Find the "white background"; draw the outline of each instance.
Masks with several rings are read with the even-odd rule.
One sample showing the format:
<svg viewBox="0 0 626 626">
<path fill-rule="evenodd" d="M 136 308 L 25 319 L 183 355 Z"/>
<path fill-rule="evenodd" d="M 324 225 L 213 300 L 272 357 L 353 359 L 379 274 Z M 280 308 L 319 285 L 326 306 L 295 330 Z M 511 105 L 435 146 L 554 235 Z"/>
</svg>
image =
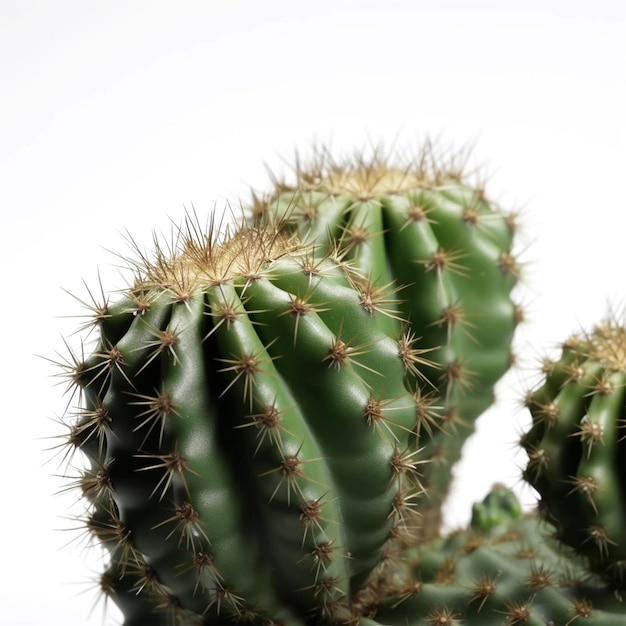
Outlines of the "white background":
<svg viewBox="0 0 626 626">
<path fill-rule="evenodd" d="M 62 337 L 77 327 L 81 306 L 62 289 L 85 297 L 84 281 L 97 291 L 98 269 L 107 290 L 123 286 L 112 251 L 125 251 L 124 230 L 148 247 L 153 229 L 166 232 L 193 205 L 201 217 L 248 196 L 249 186 L 267 190 L 266 163 L 277 172 L 285 171 L 281 158 L 306 151 L 313 141 L 330 142 L 338 155 L 371 141 L 414 145 L 427 134 L 459 147 L 475 143 L 474 153 L 491 177 L 487 191 L 503 205 L 523 212 L 526 272 L 519 298 L 527 306 L 529 320 L 519 337 L 522 363 L 532 363 L 574 330 L 599 322 L 609 301 L 624 303 L 626 182 L 626 4 L 621 0 L 493 0 L 413 0 L 115 1 L 1 0 L 0 5 L 0 176 L 2 299 L 2 397 L 0 622 L 11 626 L 103 624 L 101 605 L 90 615 L 99 563 L 67 529 L 76 526 L 73 494 L 53 495 L 61 486 L 58 458 L 49 463 L 51 441 L 43 438 L 63 432 L 56 422 L 65 406 L 49 359 L 64 351 Z M 522 458 L 514 446 L 527 415 L 516 408 L 531 374 L 522 371 L 503 380 L 499 404 L 485 415 L 466 452 L 446 515 L 449 527 L 468 521 L 470 503 L 482 497 L 495 479 L 514 485 L 529 507 L 534 496 L 517 483 Z M 103 623 L 117 623 L 115 609 Z"/>
</svg>

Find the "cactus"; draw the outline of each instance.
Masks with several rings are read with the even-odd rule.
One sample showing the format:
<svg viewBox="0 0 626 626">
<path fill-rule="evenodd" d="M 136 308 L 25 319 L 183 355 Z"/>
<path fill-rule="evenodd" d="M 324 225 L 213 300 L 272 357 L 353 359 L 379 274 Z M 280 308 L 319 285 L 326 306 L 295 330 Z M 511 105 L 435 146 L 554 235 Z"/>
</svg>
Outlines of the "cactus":
<svg viewBox="0 0 626 626">
<path fill-rule="evenodd" d="M 519 266 L 512 252 L 516 220 L 487 199 L 483 187 L 469 182 L 458 159 L 440 159 L 429 143 L 415 160 L 396 166 L 376 153 L 370 160 L 362 155 L 337 163 L 323 150 L 310 166 L 295 165 L 295 185 L 277 181 L 274 191 L 267 197 L 254 196 L 251 223 L 277 223 L 315 246 L 320 255 L 332 254 L 368 278 L 367 305 L 377 314 L 382 329 L 393 337 L 417 338 L 423 352 L 420 367 L 426 429 L 420 441 L 425 457 L 432 461 L 424 469 L 423 484 L 428 493 L 429 507 L 422 507 L 424 539 L 436 533 L 452 473 L 467 437 L 473 432 L 476 419 L 494 402 L 494 387 L 512 362 L 511 342 L 522 311 L 509 296 L 518 279 Z"/>
<path fill-rule="evenodd" d="M 138 250 L 127 259 L 136 279 L 114 302 L 93 303 L 86 326 L 97 328 L 97 345 L 86 358 L 73 351 L 61 367 L 73 395 L 66 447 L 82 452 L 87 466 L 71 483 L 82 491 L 87 507 L 84 523 L 92 538 L 110 552 L 110 564 L 99 582 L 103 592 L 119 605 L 128 624 L 161 623 L 186 624 L 340 622 L 356 613 L 359 590 L 370 582 L 399 538 L 410 531 L 415 517 L 416 437 L 420 416 L 418 399 L 404 384 L 413 375 L 412 350 L 383 334 L 364 305 L 358 277 L 330 258 L 313 258 L 308 247 L 281 233 L 244 227 L 224 238 L 211 228 L 207 236 L 190 217 L 167 248 L 157 243 L 153 257 Z"/>
<path fill-rule="evenodd" d="M 559 539 L 588 559 L 592 570 L 601 575 L 615 588 L 624 592 L 626 583 L 626 329 L 615 314 L 589 332 L 572 336 L 563 344 L 560 359 L 543 363 L 545 375 L 540 387 L 528 394 L 526 401 L 532 416 L 532 427 L 522 438 L 522 444 L 529 456 L 524 478 L 540 493 L 542 514 L 557 527 Z"/>
<path fill-rule="evenodd" d="M 361 626 L 392 625 L 458 626 L 462 625 L 569 625 L 580 621 L 591 626 L 624 626 L 626 606 L 597 577 L 591 576 L 582 561 L 564 548 L 553 536 L 554 528 L 533 513 L 523 514 L 512 492 L 500 485 L 486 497 L 483 503 L 474 506 L 474 511 L 490 512 L 486 519 L 483 514 L 475 515 L 469 528 L 413 549 L 404 565 L 396 570 L 378 604 L 373 605 L 367 620 L 361 620 Z"/>
<path fill-rule="evenodd" d="M 571 624 L 579 618 L 592 625 L 624 624 L 626 433 L 626 328 L 614 318 L 564 343 L 560 361 L 544 363 L 545 381 L 526 397 L 533 424 L 521 441 L 530 458 L 523 476 L 542 496 L 538 511 L 524 515 L 515 494 L 499 483 L 473 510 L 469 528 L 438 538 L 441 511 L 462 446 L 478 418 L 493 401 L 495 385 L 511 364 L 513 334 L 523 314 L 511 297 L 520 269 L 512 253 L 515 225 L 453 162 L 442 164 L 429 146 L 415 163 L 395 167 L 376 155 L 336 164 L 325 153 L 311 168 L 296 167 L 296 185 L 278 184 L 269 199 L 256 199 L 251 220 L 221 234 L 212 223 L 206 231 L 190 215 L 164 248 L 156 237 L 152 255 L 137 248 L 126 258 L 134 280 L 112 300 L 85 302 L 89 318 L 80 328 L 94 344 L 57 362 L 70 397 L 63 448 L 71 466 L 68 488 L 78 489 L 86 508 L 81 520 L 90 541 L 104 548 L 109 560 L 98 586 L 121 609 L 126 624 L 348 624 L 364 626 L 487 624 Z"/>
</svg>

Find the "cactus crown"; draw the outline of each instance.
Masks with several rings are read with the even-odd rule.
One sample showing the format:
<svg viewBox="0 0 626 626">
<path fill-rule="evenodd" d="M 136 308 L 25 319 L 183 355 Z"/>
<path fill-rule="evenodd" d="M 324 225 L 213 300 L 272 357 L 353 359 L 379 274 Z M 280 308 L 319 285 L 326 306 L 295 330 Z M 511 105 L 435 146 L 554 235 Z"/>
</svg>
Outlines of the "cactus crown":
<svg viewBox="0 0 626 626">
<path fill-rule="evenodd" d="M 398 194 L 421 188 L 431 188 L 451 181 L 462 182 L 466 177 L 468 156 L 462 151 L 451 153 L 441 150 L 431 142 L 425 142 L 413 156 L 410 151 L 404 158 L 398 158 L 394 152 L 394 158 L 381 146 L 375 147 L 370 151 L 359 150 L 341 160 L 334 157 L 327 147 L 315 147 L 312 152 L 312 158 L 305 163 L 296 157 L 293 172 L 297 181 L 297 187 L 301 190 L 326 192 L 331 195 L 342 195 L 351 196 L 363 201 L 385 195 Z M 293 185 L 275 179 L 276 192 L 292 190 Z"/>
<path fill-rule="evenodd" d="M 135 271 L 137 277 L 135 287 L 139 289 L 147 289 L 155 287 L 168 289 L 180 293 L 182 288 L 191 291 L 203 286 L 217 285 L 237 277 L 257 277 L 265 265 L 289 253 L 305 252 L 305 247 L 294 234 L 290 235 L 273 229 L 261 229 L 245 226 L 218 238 L 212 224 L 206 234 L 198 223 L 188 216 L 183 226 L 176 231 L 173 242 L 165 249 L 155 239 L 155 250 L 151 258 L 145 255 L 134 246 L 138 256 L 137 260 L 126 259 Z"/>
<path fill-rule="evenodd" d="M 377 162 L 362 163 L 355 167 L 351 164 L 343 165 L 332 165 L 323 177 L 315 175 L 311 180 L 306 180 L 310 175 L 305 178 L 301 188 L 317 191 L 325 191 L 334 195 L 352 195 L 362 200 L 376 197 L 380 195 L 399 193 L 427 185 L 430 181 L 428 175 L 419 171 L 405 170 Z"/>
<path fill-rule="evenodd" d="M 619 324 L 614 320 L 610 319 L 595 327 L 588 339 L 589 345 L 590 357 L 602 363 L 607 367 L 615 371 L 622 371 L 626 372 L 626 327 Z"/>
</svg>

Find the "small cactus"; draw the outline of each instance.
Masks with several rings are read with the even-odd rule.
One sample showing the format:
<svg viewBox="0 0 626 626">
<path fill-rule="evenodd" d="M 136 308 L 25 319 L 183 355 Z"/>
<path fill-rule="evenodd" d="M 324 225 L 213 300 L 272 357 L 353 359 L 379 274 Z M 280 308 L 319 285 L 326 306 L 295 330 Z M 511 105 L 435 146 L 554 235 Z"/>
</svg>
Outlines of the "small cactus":
<svg viewBox="0 0 626 626">
<path fill-rule="evenodd" d="M 474 508 L 491 512 L 488 517 L 497 524 L 485 523 L 482 515 L 475 517 L 470 527 L 411 550 L 404 564 L 395 571 L 395 581 L 390 575 L 388 588 L 380 594 L 381 599 L 361 626 L 392 625 L 456 626 L 467 625 L 568 625 L 580 622 L 592 626 L 623 626 L 626 607 L 598 578 L 590 575 L 583 561 L 553 538 L 554 528 L 532 513 L 522 515 L 513 493 L 499 486 Z"/>
<path fill-rule="evenodd" d="M 137 278 L 114 302 L 93 305 L 89 321 L 98 331 L 97 346 L 85 359 L 73 354 L 62 369 L 78 402 L 68 431 L 67 446 L 84 454 L 88 466 L 75 481 L 89 507 L 84 524 L 94 539 L 110 551 L 111 562 L 101 581 L 102 590 L 119 604 L 127 623 L 274 623 L 282 619 L 339 622 L 355 613 L 354 599 L 401 535 L 410 531 L 415 517 L 416 445 L 419 415 L 417 399 L 403 384 L 412 371 L 397 342 L 382 333 L 363 303 L 359 279 L 332 259 L 313 259 L 308 248 L 285 234 L 243 227 L 223 242 L 207 235 L 190 219 L 169 251 L 158 246 L 153 259 L 142 253 L 130 264 Z"/>
<path fill-rule="evenodd" d="M 540 493 L 542 514 L 557 527 L 558 538 L 588 559 L 592 570 L 603 576 L 618 590 L 626 590 L 626 328 L 614 315 L 589 332 L 572 336 L 562 345 L 562 354 L 558 360 L 544 362 L 544 379 L 540 387 L 527 396 L 526 402 L 532 416 L 532 428 L 522 436 L 522 444 L 529 457 L 523 477 Z"/>
<path fill-rule="evenodd" d="M 438 534 L 442 502 L 447 494 L 454 465 L 468 436 L 473 432 L 476 419 L 494 402 L 494 386 L 511 365 L 513 333 L 523 314 L 511 297 L 521 269 L 513 253 L 516 220 L 488 199 L 482 185 L 469 183 L 459 160 L 438 157 L 433 146 L 428 143 L 416 159 L 398 165 L 376 153 L 371 159 L 360 155 L 339 163 L 323 151 L 311 165 L 296 164 L 295 183 L 278 182 L 267 198 L 255 197 L 252 208 L 252 223 L 275 223 L 313 244 L 320 255 L 331 254 L 369 279 L 366 303 L 376 315 L 383 330 L 391 336 L 417 339 L 423 352 L 419 367 L 425 415 L 429 415 L 420 443 L 431 463 L 425 467 L 422 481 L 428 493 L 429 505 L 422 508 L 424 538 Z"/>
</svg>

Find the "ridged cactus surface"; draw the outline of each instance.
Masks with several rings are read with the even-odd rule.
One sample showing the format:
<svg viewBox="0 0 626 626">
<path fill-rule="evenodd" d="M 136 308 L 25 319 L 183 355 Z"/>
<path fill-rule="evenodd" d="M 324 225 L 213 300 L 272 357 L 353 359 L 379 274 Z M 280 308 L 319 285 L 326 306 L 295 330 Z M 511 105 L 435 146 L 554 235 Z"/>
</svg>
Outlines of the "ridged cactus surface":
<svg viewBox="0 0 626 626">
<path fill-rule="evenodd" d="M 409 336 L 423 349 L 421 389 L 425 399 L 437 399 L 424 412 L 431 417 L 431 426 L 425 429 L 420 443 L 430 461 L 423 479 L 432 506 L 423 510 L 427 536 L 437 528 L 440 506 L 449 488 L 451 473 L 467 437 L 473 432 L 476 419 L 494 402 L 494 386 L 510 366 L 512 358 L 511 343 L 522 312 L 510 296 L 518 280 L 519 266 L 513 253 L 515 221 L 487 197 L 482 186 L 468 181 L 460 162 L 438 156 L 433 146 L 425 146 L 418 158 L 398 164 L 380 155 L 336 161 L 324 150 L 310 165 L 296 164 L 294 183 L 277 182 L 275 190 L 267 197 L 255 197 L 252 214 L 253 223 L 276 223 L 314 245 L 321 256 L 329 253 L 368 278 L 367 304 L 378 316 L 381 328 L 392 337 Z"/>
<path fill-rule="evenodd" d="M 111 562 L 101 581 L 102 590 L 122 608 L 127 624 L 339 623 L 356 614 L 360 588 L 372 579 L 397 539 L 412 527 L 415 516 L 416 434 L 420 417 L 416 395 L 405 388 L 406 378 L 412 376 L 411 351 L 381 332 L 365 306 L 358 278 L 332 259 L 316 259 L 292 236 L 244 227 L 222 242 L 204 234 L 191 219 L 179 232 L 173 246 L 130 260 L 136 282 L 112 302 L 93 305 L 91 321 L 100 334 L 93 352 L 84 359 L 72 355 L 63 372 L 78 400 L 66 445 L 83 453 L 88 466 L 76 482 L 89 506 L 85 523 L 93 538 L 110 552 Z"/>
<path fill-rule="evenodd" d="M 469 528 L 414 549 L 407 557 L 404 571 L 398 568 L 396 584 L 391 583 L 377 610 L 361 622 L 361 626 L 388 625 L 403 626 L 511 626 L 530 625 L 534 626 L 584 624 L 592 626 L 623 626 L 626 619 L 626 605 L 598 578 L 590 575 L 583 561 L 553 538 L 554 528 L 533 514 L 522 514 L 513 494 L 503 487 L 497 487 L 474 511 L 480 510 Z"/>
<path fill-rule="evenodd" d="M 545 376 L 541 386 L 528 395 L 527 404 L 532 415 L 532 427 L 521 439 L 529 458 L 524 477 L 540 493 L 542 513 L 557 527 L 560 539 L 588 559 L 593 570 L 602 575 L 618 590 L 626 593 L 626 328 L 614 315 L 589 332 L 574 335 L 565 342 L 559 360 L 544 363 Z"/>
</svg>

